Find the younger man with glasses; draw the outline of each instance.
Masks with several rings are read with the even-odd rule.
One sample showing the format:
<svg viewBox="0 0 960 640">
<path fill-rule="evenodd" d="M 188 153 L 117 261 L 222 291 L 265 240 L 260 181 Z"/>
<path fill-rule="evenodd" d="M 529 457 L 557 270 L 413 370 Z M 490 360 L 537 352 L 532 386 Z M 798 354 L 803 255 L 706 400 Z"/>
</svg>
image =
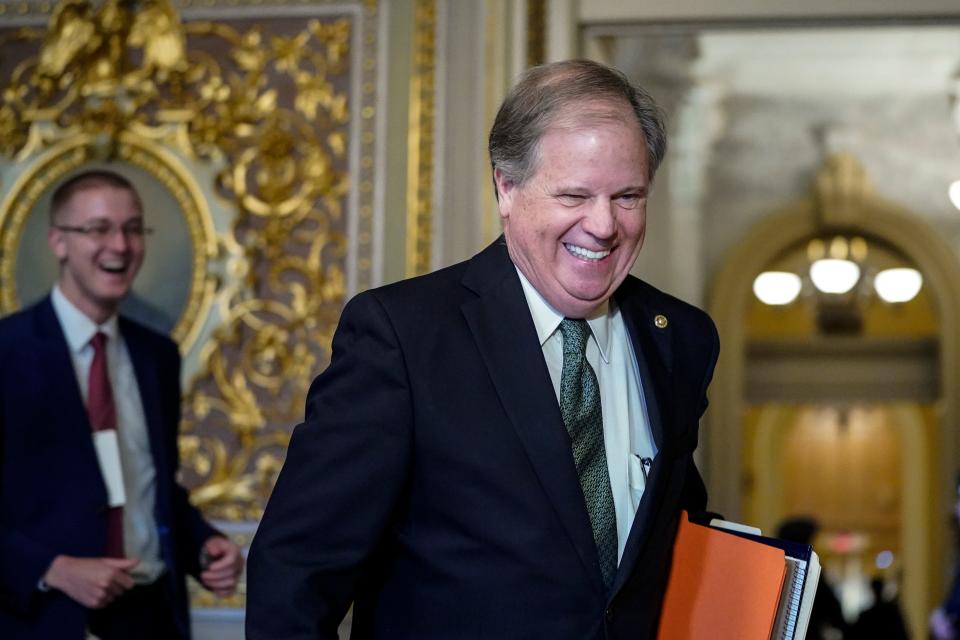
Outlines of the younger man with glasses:
<svg viewBox="0 0 960 640">
<path fill-rule="evenodd" d="M 0 627 L 5 638 L 153 638 L 189 638 L 189 624 L 184 575 L 192 574 L 219 596 L 232 594 L 243 563 L 239 548 L 208 525 L 175 480 L 178 465 L 177 432 L 180 415 L 179 352 L 171 340 L 116 314 L 120 303 L 130 291 L 144 257 L 146 229 L 141 200 L 132 185 L 120 175 L 100 170 L 77 174 L 56 189 L 51 204 L 48 244 L 60 263 L 60 276 L 50 295 L 37 304 L 0 321 Z"/>
</svg>

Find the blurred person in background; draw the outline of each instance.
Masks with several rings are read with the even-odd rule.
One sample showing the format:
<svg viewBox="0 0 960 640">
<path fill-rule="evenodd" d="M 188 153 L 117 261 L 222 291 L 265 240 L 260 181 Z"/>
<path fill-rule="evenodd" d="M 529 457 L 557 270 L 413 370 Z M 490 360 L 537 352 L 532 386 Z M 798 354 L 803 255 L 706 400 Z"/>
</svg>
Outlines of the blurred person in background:
<svg viewBox="0 0 960 640">
<path fill-rule="evenodd" d="M 0 635 L 5 640 L 131 640 L 166 640 L 190 638 L 185 575 L 191 574 L 216 595 L 227 596 L 234 591 L 243 561 L 239 548 L 205 522 L 175 478 L 178 466 L 177 434 L 180 417 L 180 356 L 175 342 L 117 314 L 119 303 L 128 295 L 144 258 L 146 228 L 141 199 L 128 179 L 109 171 L 86 171 L 67 180 L 52 195 L 48 243 L 60 263 L 59 279 L 49 295 L 33 306 L 0 320 Z"/>
<path fill-rule="evenodd" d="M 953 640 L 960 637 L 960 567 L 957 568 L 951 587 L 943 604 L 933 611 L 929 619 L 929 627 L 932 637 L 936 640 Z M 957 522 L 960 523 L 960 475 L 958 475 L 956 484 L 957 496 L 953 514 Z"/>
<path fill-rule="evenodd" d="M 816 591 L 807 634 L 807 640 L 841 640 L 848 637 L 849 626 L 844 617 L 840 603 L 832 587 L 822 572 Z M 798 516 L 783 520 L 778 529 L 775 537 L 794 542 L 812 545 L 820 528 L 819 523 L 816 519 L 808 516 Z"/>
<path fill-rule="evenodd" d="M 870 580 L 870 588 L 873 595 L 873 604 L 861 612 L 857 620 L 851 628 L 848 638 L 852 640 L 869 640 L 881 638 L 885 640 L 907 640 L 908 636 L 902 611 L 895 597 L 891 598 L 884 597 L 885 581 L 879 577 L 875 577 Z"/>
</svg>

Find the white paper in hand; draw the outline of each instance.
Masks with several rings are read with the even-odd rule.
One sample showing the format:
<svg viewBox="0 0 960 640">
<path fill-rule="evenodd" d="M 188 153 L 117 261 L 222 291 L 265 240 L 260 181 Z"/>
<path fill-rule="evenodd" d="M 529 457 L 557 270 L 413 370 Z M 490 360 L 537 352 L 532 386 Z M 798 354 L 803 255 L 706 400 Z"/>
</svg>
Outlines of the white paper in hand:
<svg viewBox="0 0 960 640">
<path fill-rule="evenodd" d="M 99 430 L 93 433 L 94 443 L 103 479 L 106 486 L 108 497 L 108 506 L 113 507 L 123 506 L 125 502 L 125 493 L 118 441 L 116 429 Z"/>
</svg>

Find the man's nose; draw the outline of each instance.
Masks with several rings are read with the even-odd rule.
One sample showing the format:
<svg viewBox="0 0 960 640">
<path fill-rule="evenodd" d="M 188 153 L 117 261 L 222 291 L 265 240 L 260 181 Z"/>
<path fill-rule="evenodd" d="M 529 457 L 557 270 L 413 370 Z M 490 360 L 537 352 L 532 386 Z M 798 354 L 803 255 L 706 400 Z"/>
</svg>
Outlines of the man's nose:
<svg viewBox="0 0 960 640">
<path fill-rule="evenodd" d="M 121 227 L 113 227 L 109 232 L 105 240 L 106 246 L 113 250 L 120 252 L 125 251 L 129 248 L 130 240 L 128 232 Z"/>
<path fill-rule="evenodd" d="M 587 212 L 582 224 L 582 228 L 588 233 L 593 236 L 600 239 L 609 239 L 616 233 L 616 217 L 615 204 L 610 198 L 596 198 L 592 203 Z"/>
</svg>

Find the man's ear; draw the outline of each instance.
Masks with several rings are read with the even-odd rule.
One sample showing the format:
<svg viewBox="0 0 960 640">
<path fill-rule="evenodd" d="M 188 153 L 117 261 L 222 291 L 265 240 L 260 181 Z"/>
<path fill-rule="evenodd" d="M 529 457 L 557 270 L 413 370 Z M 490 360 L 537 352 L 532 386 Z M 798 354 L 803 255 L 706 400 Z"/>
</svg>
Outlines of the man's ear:
<svg viewBox="0 0 960 640">
<path fill-rule="evenodd" d="M 54 255 L 61 261 L 65 259 L 66 255 L 66 247 L 65 243 L 66 239 L 66 234 L 61 230 L 51 225 L 48 230 L 47 238 L 49 247 Z"/>
<path fill-rule="evenodd" d="M 512 179 L 508 178 L 500 168 L 494 169 L 494 180 L 497 191 L 500 215 L 503 219 L 509 217 L 512 201 L 516 186 Z"/>
</svg>

